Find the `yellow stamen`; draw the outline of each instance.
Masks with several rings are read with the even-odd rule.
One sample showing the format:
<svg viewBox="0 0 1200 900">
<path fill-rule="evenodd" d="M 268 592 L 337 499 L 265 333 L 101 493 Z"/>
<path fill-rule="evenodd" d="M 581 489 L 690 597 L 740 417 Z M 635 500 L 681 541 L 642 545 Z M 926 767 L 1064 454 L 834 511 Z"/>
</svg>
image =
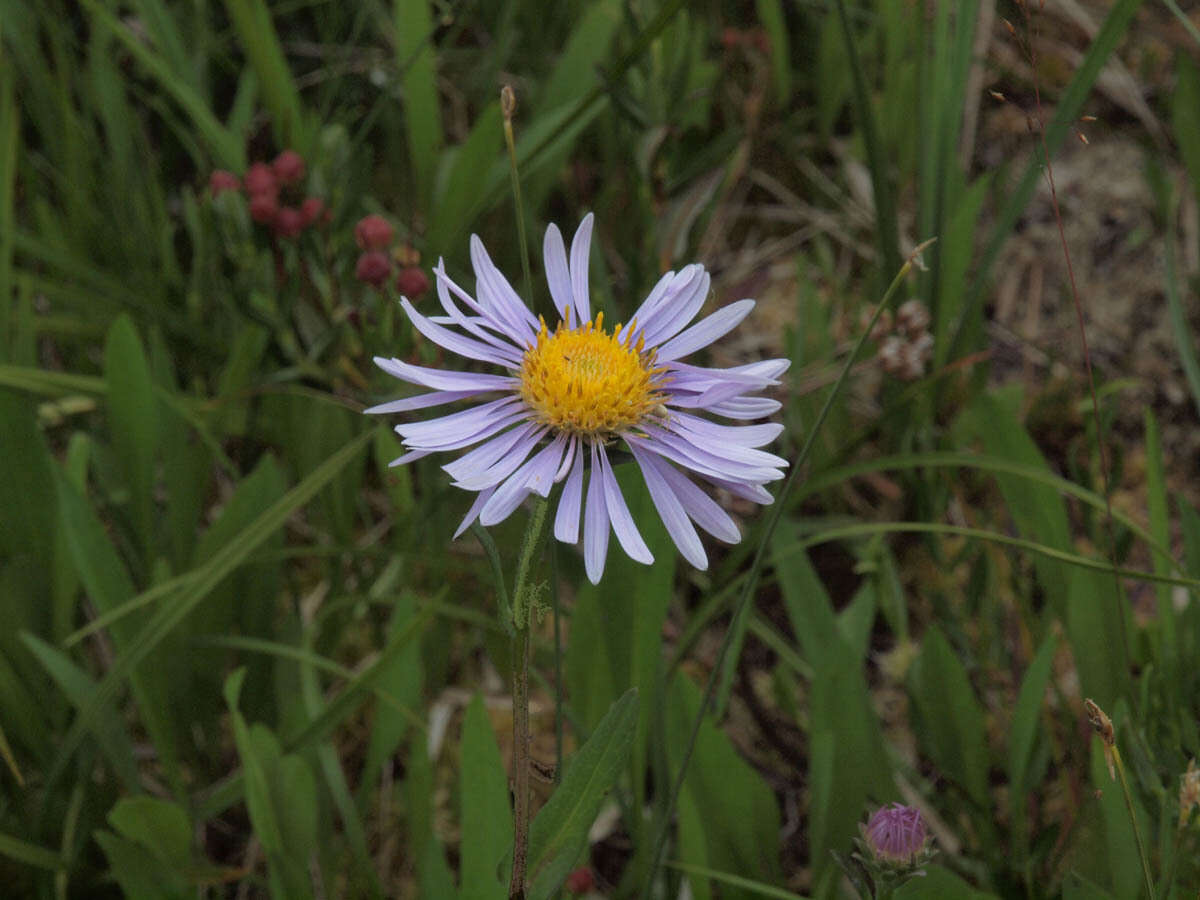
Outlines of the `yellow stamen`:
<svg viewBox="0 0 1200 900">
<path fill-rule="evenodd" d="M 664 368 L 655 366 L 654 351 L 645 352 L 642 338 L 631 344 L 636 323 L 632 323 L 619 340 L 620 324 L 610 334 L 603 329 L 603 312 L 592 321 L 571 329 L 569 318 L 550 333 L 543 319 L 536 343 L 526 351 L 520 371 L 520 394 L 539 420 L 558 429 L 591 436 L 612 434 L 642 421 L 653 413 L 666 397 L 660 390 L 665 383 Z"/>
</svg>

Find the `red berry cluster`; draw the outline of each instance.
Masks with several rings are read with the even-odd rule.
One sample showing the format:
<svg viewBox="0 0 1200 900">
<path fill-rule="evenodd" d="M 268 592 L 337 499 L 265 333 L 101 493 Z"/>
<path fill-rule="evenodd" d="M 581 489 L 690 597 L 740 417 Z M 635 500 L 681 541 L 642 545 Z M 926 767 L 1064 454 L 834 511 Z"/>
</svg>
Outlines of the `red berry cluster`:
<svg viewBox="0 0 1200 900">
<path fill-rule="evenodd" d="M 361 219 L 355 226 L 355 241 L 362 252 L 358 259 L 355 272 L 356 278 L 376 288 L 381 288 L 391 273 L 393 260 L 386 251 L 392 244 L 394 237 L 394 228 L 388 221 L 378 214 L 371 214 Z M 419 253 L 406 244 L 395 248 L 393 255 L 399 268 L 395 283 L 397 292 L 410 298 L 417 298 L 429 289 L 429 279 L 419 265 Z"/>
<path fill-rule="evenodd" d="M 306 172 L 306 164 L 302 156 L 294 150 L 283 150 L 272 163 L 258 162 L 252 164 L 241 181 L 234 174 L 223 170 L 215 170 L 210 177 L 210 191 L 214 198 L 227 191 L 237 191 L 243 188 L 248 196 L 250 217 L 257 223 L 271 227 L 277 236 L 290 239 L 298 237 L 306 228 L 329 220 L 329 211 L 320 197 L 303 195 L 302 183 Z M 282 204 L 281 199 L 292 200 L 291 204 Z"/>
</svg>

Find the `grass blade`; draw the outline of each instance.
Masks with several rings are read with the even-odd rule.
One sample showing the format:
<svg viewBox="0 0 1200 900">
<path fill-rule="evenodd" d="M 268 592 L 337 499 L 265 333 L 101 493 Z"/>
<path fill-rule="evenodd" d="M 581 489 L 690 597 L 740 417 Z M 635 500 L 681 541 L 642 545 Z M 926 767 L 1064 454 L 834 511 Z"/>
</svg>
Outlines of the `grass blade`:
<svg viewBox="0 0 1200 900">
<path fill-rule="evenodd" d="M 292 514 L 304 505 L 362 451 L 373 436 L 373 432 L 369 430 L 361 433 L 318 467 L 304 480 L 259 516 L 254 523 L 209 560 L 189 585 L 161 605 L 109 670 L 89 705 L 82 709 L 63 740 L 49 781 L 53 783 L 62 772 L 87 731 L 92 727 L 103 706 L 115 701 L 125 680 L 139 663 L 231 572 L 244 562 L 251 552 L 285 523 Z"/>
</svg>

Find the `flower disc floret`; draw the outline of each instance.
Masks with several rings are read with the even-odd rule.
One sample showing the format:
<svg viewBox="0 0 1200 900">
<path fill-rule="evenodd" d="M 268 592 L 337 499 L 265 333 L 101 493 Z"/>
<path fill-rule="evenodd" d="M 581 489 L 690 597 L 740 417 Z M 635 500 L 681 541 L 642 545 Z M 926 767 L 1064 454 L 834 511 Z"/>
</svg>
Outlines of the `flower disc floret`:
<svg viewBox="0 0 1200 900">
<path fill-rule="evenodd" d="M 644 339 L 633 340 L 634 327 L 622 331 L 620 324 L 611 333 L 603 329 L 603 312 L 594 319 L 574 329 L 562 322 L 552 334 L 542 319 L 536 342 L 525 352 L 519 375 L 521 396 L 540 422 L 559 430 L 592 437 L 605 437 L 641 423 L 653 414 L 666 397 L 659 389 L 663 386 L 665 369 L 654 365 L 654 353 L 644 351 Z"/>
</svg>

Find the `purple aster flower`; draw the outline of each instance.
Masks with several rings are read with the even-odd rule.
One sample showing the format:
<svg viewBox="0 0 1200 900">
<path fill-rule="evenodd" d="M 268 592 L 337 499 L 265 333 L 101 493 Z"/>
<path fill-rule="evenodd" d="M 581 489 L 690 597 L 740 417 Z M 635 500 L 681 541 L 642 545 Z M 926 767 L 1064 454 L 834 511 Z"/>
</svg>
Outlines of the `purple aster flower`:
<svg viewBox="0 0 1200 900">
<path fill-rule="evenodd" d="M 895 803 L 888 807 L 881 807 L 870 817 L 864 831 L 867 844 L 878 860 L 893 864 L 911 864 L 926 848 L 927 834 L 924 822 L 918 809 Z"/>
<path fill-rule="evenodd" d="M 790 362 L 778 358 L 720 370 L 692 365 L 681 360 L 727 334 L 750 313 L 754 300 L 738 300 L 692 325 L 708 294 L 711 279 L 700 264 L 661 277 L 628 324 L 606 329 L 602 313 L 591 314 L 587 266 L 594 218 L 589 213 L 578 228 L 568 254 L 557 226 L 549 225 L 544 240 L 545 269 L 551 297 L 562 319 L 552 330 L 531 313 L 473 235 L 470 252 L 477 282 L 474 297 L 448 277 L 441 259 L 433 272 L 444 316 L 425 317 L 405 298 L 401 304 L 417 330 L 448 351 L 504 369 L 502 375 L 429 369 L 394 359 L 375 358 L 378 366 L 400 379 L 431 391 L 372 407 L 367 413 L 396 413 L 467 400 L 485 401 L 459 412 L 395 428 L 408 452 L 392 463 L 396 466 L 436 452 L 474 448 L 444 467 L 459 488 L 479 493 L 454 536 L 458 537 L 476 518 L 486 527 L 502 521 L 532 492 L 546 498 L 555 484 L 564 482 L 554 521 L 556 539 L 577 544 L 582 512 L 585 567 L 589 580 L 597 584 L 603 572 L 611 529 L 628 556 L 647 565 L 654 560 L 631 515 L 613 473 L 609 452 L 626 448 L 637 463 L 664 524 L 685 559 L 704 570 L 708 561 L 695 526 L 731 544 L 741 537 L 731 517 L 690 478 L 687 472 L 761 505 L 773 502 L 764 484 L 781 478 L 786 460 L 760 449 L 780 434 L 779 424 L 729 425 L 701 417 L 702 412 L 739 422 L 774 414 L 781 404 L 752 394 L 775 383 Z"/>
</svg>

